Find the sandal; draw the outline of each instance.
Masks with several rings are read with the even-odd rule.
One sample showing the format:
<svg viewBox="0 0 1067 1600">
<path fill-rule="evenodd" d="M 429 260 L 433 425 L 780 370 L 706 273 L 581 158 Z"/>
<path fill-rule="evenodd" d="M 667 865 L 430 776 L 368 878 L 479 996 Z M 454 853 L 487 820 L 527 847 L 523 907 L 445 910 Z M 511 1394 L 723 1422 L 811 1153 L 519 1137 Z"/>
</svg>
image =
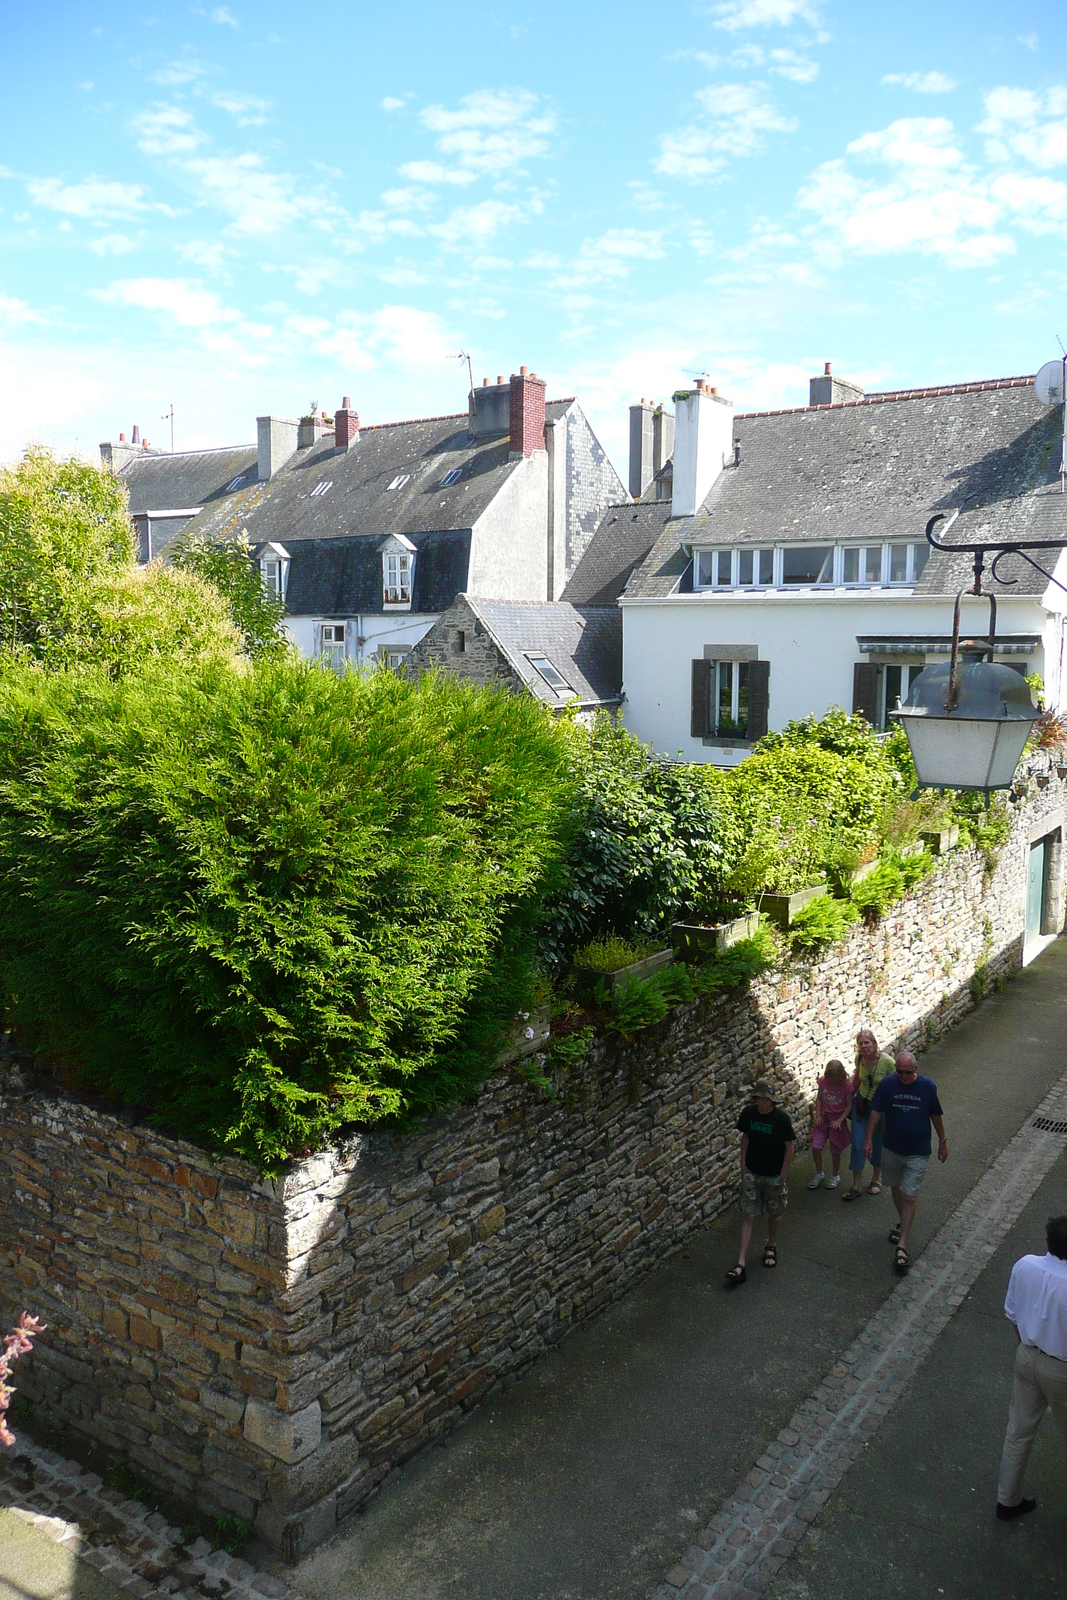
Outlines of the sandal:
<svg viewBox="0 0 1067 1600">
<path fill-rule="evenodd" d="M 867 1187 L 866 1194 L 873 1196 L 879 1195 L 882 1189 L 882 1184 L 873 1182 Z"/>
<path fill-rule="evenodd" d="M 765 1268 L 772 1269 L 777 1267 L 777 1250 L 775 1245 L 768 1242 L 764 1251 L 762 1263 Z"/>
<path fill-rule="evenodd" d="M 887 1237 L 889 1242 L 893 1245 L 898 1245 L 900 1238 L 900 1225 L 892 1227 Z"/>
<path fill-rule="evenodd" d="M 898 1245 L 895 1253 L 894 1264 L 896 1272 L 901 1276 L 905 1275 L 909 1271 L 910 1262 L 907 1251 Z"/>
<path fill-rule="evenodd" d="M 747 1272 L 745 1266 L 739 1263 L 729 1270 L 725 1276 L 725 1288 L 729 1289 L 733 1289 L 739 1286 L 745 1282 L 747 1278 Z"/>
<path fill-rule="evenodd" d="M 844 1202 L 849 1202 L 857 1200 L 862 1197 L 863 1191 L 854 1187 L 851 1188 L 841 1197 Z"/>
</svg>

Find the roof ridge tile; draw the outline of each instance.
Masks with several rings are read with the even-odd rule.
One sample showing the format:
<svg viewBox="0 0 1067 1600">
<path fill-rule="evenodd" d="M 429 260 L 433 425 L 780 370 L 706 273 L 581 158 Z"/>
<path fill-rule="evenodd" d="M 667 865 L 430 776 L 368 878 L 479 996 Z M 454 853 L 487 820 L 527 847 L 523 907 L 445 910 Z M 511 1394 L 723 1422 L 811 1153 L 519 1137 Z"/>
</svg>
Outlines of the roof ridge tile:
<svg viewBox="0 0 1067 1600">
<path fill-rule="evenodd" d="M 873 392 L 855 400 L 834 402 L 812 406 L 789 407 L 749 412 L 735 413 L 735 421 L 811 412 L 820 412 L 860 407 L 867 405 L 1022 387 L 1033 384 L 1035 374 L 1010 377 L 972 381 L 948 385 L 923 387 L 893 391 Z"/>
</svg>

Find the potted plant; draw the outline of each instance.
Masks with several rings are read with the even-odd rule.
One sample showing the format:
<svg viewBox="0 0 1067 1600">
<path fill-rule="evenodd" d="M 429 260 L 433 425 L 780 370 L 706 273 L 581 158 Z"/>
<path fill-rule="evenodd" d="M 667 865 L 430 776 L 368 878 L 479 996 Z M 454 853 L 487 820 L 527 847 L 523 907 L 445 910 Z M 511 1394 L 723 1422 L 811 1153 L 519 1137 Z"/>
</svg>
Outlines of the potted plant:
<svg viewBox="0 0 1067 1600">
<path fill-rule="evenodd" d="M 572 965 L 576 987 L 581 993 L 591 994 L 602 980 L 613 990 L 617 990 L 628 982 L 644 979 L 674 961 L 673 948 L 657 946 L 646 941 L 639 942 L 608 934 L 595 937 L 576 951 Z"/>
</svg>

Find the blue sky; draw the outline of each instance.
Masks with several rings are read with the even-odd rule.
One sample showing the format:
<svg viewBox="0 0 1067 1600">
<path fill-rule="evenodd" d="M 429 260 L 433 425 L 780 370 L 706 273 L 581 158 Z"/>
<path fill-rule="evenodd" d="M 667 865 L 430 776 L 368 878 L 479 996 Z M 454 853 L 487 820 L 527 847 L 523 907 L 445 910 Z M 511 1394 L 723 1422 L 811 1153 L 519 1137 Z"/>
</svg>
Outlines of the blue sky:
<svg viewBox="0 0 1067 1600">
<path fill-rule="evenodd" d="M 1062 2 L 713 0 L 703 3 L 374 4 L 70 5 L 4 7 L 5 92 L 0 110 L 0 461 L 34 441 L 86 454 L 136 421 L 154 444 L 170 443 L 163 415 L 174 402 L 177 448 L 253 440 L 256 414 L 333 407 L 348 393 L 366 422 L 462 410 L 470 351 L 476 382 L 527 365 L 548 378 L 549 394 L 577 394 L 621 470 L 628 405 L 705 373 L 742 409 L 805 403 L 807 377 L 826 361 L 870 389 L 1033 371 L 1067 340 L 1067 31 Z"/>
</svg>

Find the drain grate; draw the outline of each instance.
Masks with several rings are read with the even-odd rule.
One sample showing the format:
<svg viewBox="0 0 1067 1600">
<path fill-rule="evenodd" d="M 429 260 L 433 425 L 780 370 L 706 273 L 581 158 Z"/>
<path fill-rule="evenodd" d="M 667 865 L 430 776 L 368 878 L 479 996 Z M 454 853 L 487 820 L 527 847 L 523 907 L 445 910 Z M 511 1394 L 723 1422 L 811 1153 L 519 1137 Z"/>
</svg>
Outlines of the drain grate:
<svg viewBox="0 0 1067 1600">
<path fill-rule="evenodd" d="M 1067 1134 L 1067 1120 L 1054 1120 L 1047 1117 L 1036 1117 L 1032 1123 L 1032 1127 L 1039 1130 L 1059 1134 Z"/>
</svg>

